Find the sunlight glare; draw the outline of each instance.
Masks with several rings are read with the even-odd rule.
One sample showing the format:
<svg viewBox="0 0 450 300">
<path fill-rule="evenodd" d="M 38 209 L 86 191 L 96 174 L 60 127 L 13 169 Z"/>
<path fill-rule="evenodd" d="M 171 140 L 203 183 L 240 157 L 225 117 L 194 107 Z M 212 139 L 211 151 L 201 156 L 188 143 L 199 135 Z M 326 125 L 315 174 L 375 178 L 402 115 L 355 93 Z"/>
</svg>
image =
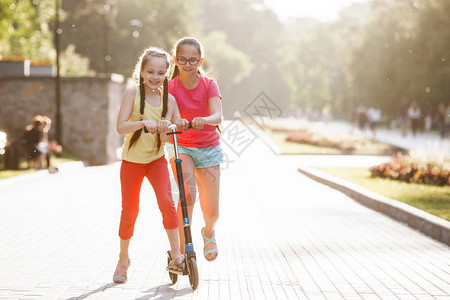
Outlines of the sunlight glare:
<svg viewBox="0 0 450 300">
<path fill-rule="evenodd" d="M 286 21 L 292 18 L 299 18 L 304 17 L 315 18 L 324 21 L 329 21 L 337 18 L 339 11 L 343 8 L 353 3 L 369 1 L 370 0 L 317 0 L 313 1 L 305 0 L 299 0 L 295 1 L 287 0 L 264 0 L 266 5 L 276 13 L 282 21 Z"/>
</svg>

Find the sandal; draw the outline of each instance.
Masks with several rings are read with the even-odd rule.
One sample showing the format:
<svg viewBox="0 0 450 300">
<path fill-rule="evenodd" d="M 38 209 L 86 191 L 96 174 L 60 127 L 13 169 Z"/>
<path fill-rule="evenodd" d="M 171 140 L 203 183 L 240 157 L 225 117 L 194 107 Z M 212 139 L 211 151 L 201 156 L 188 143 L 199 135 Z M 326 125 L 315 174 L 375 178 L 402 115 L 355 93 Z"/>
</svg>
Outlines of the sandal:
<svg viewBox="0 0 450 300">
<path fill-rule="evenodd" d="M 218 254 L 218 250 L 216 247 L 215 249 L 205 250 L 204 251 L 204 256 L 206 260 L 210 261 L 210 262 L 215 260 L 217 258 Z M 210 243 L 211 243 L 217 246 L 217 244 L 215 238 L 215 233 L 214 229 L 211 238 L 207 238 L 204 234 L 204 231 L 205 227 L 203 227 L 201 231 L 201 234 L 204 240 L 204 249 Z M 216 256 L 215 257 L 211 259 L 207 259 L 207 255 L 210 254 L 216 254 Z"/>
<path fill-rule="evenodd" d="M 116 283 L 125 283 L 127 280 L 127 271 L 131 263 L 130 258 L 127 265 L 121 264 L 119 261 L 117 264 L 115 272 L 113 276 L 113 282 Z"/>
<path fill-rule="evenodd" d="M 171 273 L 182 274 L 183 274 L 184 268 L 184 264 L 185 260 L 183 259 L 176 261 L 172 260 L 170 261 L 168 266 L 166 268 L 167 271 Z"/>
</svg>

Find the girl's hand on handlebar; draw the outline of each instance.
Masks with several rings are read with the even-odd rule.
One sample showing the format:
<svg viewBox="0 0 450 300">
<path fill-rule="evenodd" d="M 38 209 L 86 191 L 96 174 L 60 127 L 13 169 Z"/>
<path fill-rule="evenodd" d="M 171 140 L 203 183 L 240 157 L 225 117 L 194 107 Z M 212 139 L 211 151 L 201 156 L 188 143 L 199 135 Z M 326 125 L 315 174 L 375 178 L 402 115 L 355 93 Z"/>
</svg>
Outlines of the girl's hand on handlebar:
<svg viewBox="0 0 450 300">
<path fill-rule="evenodd" d="M 168 128 L 171 123 L 167 120 L 159 120 L 158 125 L 157 123 L 157 127 L 158 133 L 166 133 L 170 130 Z"/>
<path fill-rule="evenodd" d="M 186 119 L 182 119 L 176 122 L 177 128 L 183 130 L 183 131 L 187 131 L 189 128 L 189 121 L 186 120 Z"/>
<path fill-rule="evenodd" d="M 195 130 L 199 130 L 203 129 L 203 128 L 206 123 L 206 121 L 201 117 L 197 117 L 193 119 L 191 123 L 192 123 L 192 128 Z"/>
<path fill-rule="evenodd" d="M 144 126 L 147 128 L 148 132 L 153 134 L 158 132 L 158 124 L 157 126 L 156 122 L 147 120 L 143 120 Z"/>
</svg>

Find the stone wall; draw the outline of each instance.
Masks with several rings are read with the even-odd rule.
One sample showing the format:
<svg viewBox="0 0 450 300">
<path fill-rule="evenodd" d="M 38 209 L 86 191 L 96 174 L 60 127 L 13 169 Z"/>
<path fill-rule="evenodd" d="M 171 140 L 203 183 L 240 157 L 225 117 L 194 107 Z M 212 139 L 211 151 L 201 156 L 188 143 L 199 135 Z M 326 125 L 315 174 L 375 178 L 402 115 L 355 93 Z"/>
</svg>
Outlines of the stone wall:
<svg viewBox="0 0 450 300">
<path fill-rule="evenodd" d="M 61 107 L 60 105 L 62 139 L 61 143 L 63 147 L 87 162 L 91 165 L 107 164 L 116 160 L 116 149 L 122 145 L 123 139 L 116 131 L 115 127 L 120 104 L 126 85 L 121 77 L 109 77 L 71 78 L 61 78 Z M 8 139 L 20 136 L 35 114 L 48 115 L 55 122 L 56 105 L 55 94 L 55 79 L 51 77 L 0 77 L 0 130 L 8 133 Z M 49 133 L 50 139 L 55 139 L 55 123 Z"/>
</svg>

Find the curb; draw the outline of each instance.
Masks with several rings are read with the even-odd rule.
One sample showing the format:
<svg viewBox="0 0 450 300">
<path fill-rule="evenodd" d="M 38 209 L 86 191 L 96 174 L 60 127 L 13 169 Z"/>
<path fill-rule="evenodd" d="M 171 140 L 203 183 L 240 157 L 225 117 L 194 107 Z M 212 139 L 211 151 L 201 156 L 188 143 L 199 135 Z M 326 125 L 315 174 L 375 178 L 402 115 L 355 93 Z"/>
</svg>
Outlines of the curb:
<svg viewBox="0 0 450 300">
<path fill-rule="evenodd" d="M 265 132 L 259 128 L 258 129 L 255 125 L 252 129 L 254 130 L 256 134 L 269 148 L 275 155 L 281 155 L 283 154 L 281 150 L 275 142 L 267 136 Z"/>
<path fill-rule="evenodd" d="M 438 241 L 450 246 L 450 222 L 447 221 L 409 205 L 373 192 L 358 185 L 312 168 L 299 168 L 298 171 L 303 174 L 319 182 L 337 190 L 345 194 L 365 206 L 384 214 L 413 228 Z"/>
</svg>

